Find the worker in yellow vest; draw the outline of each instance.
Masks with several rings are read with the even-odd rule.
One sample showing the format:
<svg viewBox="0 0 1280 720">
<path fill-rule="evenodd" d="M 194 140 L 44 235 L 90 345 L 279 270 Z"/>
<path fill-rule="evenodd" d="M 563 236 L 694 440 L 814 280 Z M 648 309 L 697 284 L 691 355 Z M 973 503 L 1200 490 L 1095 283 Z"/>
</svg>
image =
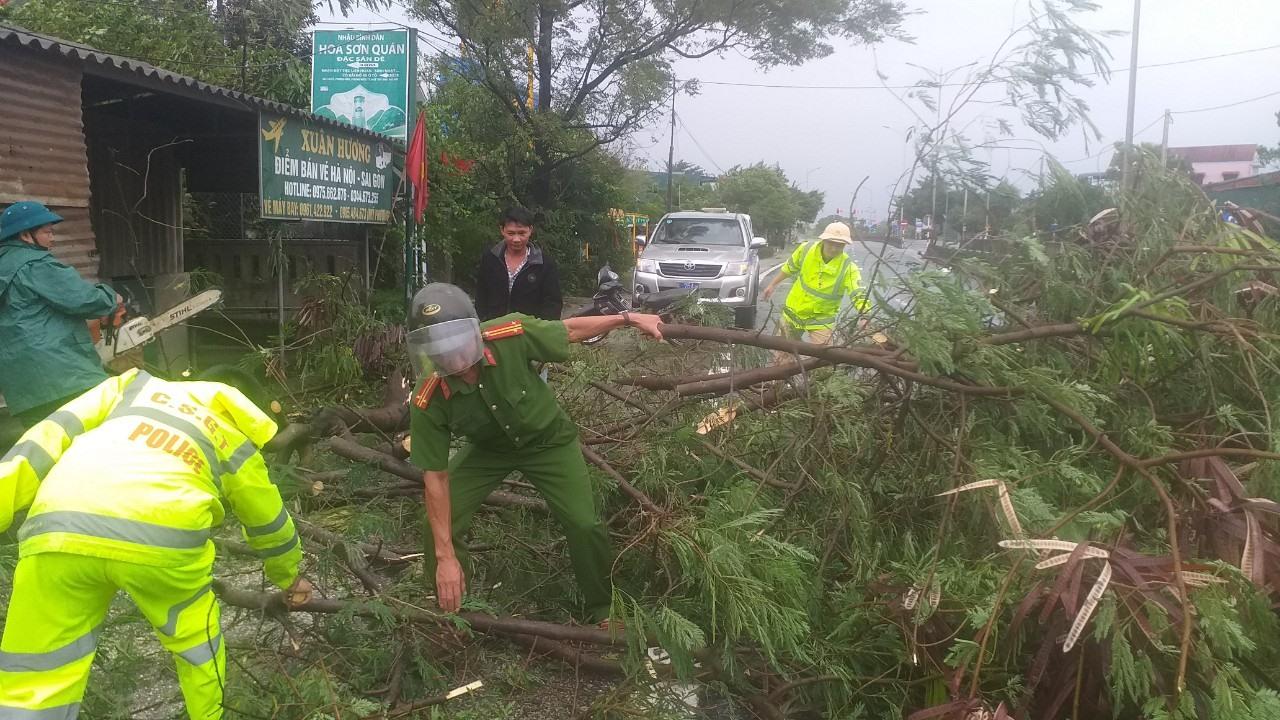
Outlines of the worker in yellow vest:
<svg viewBox="0 0 1280 720">
<path fill-rule="evenodd" d="M 215 382 L 165 382 L 135 369 L 102 382 L 34 425 L 0 461 L 0 532 L 8 529 L 19 512 L 30 509 L 18 532 L 19 556 L 0 646 L 0 720 L 73 720 L 77 715 L 108 608 L 119 589 L 128 593 L 174 658 L 189 717 L 202 720 L 222 718 L 226 655 L 212 585 L 214 550 L 210 534 L 224 520 L 224 501 L 241 520 L 243 537 L 263 561 L 267 579 L 290 592 L 287 600 L 292 606 L 307 601 L 312 586 L 297 574 L 302 552 L 296 530 L 259 450 L 276 433 L 276 423 L 235 387 Z"/>
<path fill-rule="evenodd" d="M 829 344 L 844 297 L 849 296 L 859 312 L 865 312 L 870 308 L 864 294 L 859 292 L 861 271 L 845 250 L 853 243 L 849 226 L 841 222 L 831 222 L 824 230 L 817 242 L 804 243 L 796 250 L 764 291 L 764 299 L 770 299 L 778 286 L 788 277 L 796 277 L 788 294 L 779 323 L 779 334 L 794 340 L 803 340 L 807 332 L 810 343 Z M 795 356 L 784 352 L 776 352 L 775 365 L 786 362 Z"/>
</svg>

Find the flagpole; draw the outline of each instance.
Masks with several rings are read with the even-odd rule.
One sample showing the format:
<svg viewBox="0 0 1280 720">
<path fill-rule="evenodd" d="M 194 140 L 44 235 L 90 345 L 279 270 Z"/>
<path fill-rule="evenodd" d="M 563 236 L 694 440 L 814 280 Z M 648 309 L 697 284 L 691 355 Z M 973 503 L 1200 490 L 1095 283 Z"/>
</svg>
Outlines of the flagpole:
<svg viewBox="0 0 1280 720">
<path fill-rule="evenodd" d="M 406 152 L 405 174 L 408 202 L 406 210 L 404 248 L 404 271 L 406 307 L 411 305 L 412 297 L 418 286 L 423 280 L 422 258 L 424 257 L 418 242 L 417 233 L 420 220 L 420 212 L 425 211 L 427 183 L 426 169 L 427 163 L 426 151 L 425 117 L 423 111 L 419 111 L 417 122 Z M 423 197 L 419 197 L 419 192 L 423 193 Z"/>
<path fill-rule="evenodd" d="M 412 181 L 407 181 L 407 196 L 409 200 L 406 208 L 404 245 L 405 251 L 404 275 L 406 312 L 410 310 L 416 285 L 415 279 L 416 271 L 415 254 L 416 214 L 414 206 L 415 189 Z"/>
</svg>

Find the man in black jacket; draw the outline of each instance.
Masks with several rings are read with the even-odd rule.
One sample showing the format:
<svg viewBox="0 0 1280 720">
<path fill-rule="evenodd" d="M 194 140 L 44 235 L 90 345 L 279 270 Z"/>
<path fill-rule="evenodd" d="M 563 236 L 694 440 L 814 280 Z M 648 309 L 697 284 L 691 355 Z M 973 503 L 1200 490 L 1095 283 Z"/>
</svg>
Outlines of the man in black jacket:
<svg viewBox="0 0 1280 720">
<path fill-rule="evenodd" d="M 500 220 L 500 229 L 503 240 L 482 255 L 477 274 L 475 306 L 481 322 L 512 313 L 521 313 L 543 319 L 557 321 L 561 319 L 563 304 L 558 272 L 554 260 L 540 248 L 529 244 L 534 231 L 532 213 L 522 207 L 512 207 L 505 211 Z"/>
</svg>

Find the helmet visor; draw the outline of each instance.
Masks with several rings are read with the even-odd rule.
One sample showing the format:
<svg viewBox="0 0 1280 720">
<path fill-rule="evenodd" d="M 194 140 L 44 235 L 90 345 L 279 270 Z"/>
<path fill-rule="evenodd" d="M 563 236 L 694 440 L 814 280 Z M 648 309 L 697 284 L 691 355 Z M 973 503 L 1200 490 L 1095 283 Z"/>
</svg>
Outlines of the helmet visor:
<svg viewBox="0 0 1280 720">
<path fill-rule="evenodd" d="M 476 318 L 461 318 L 416 329 L 406 335 L 406 344 L 411 363 L 418 378 L 422 378 L 434 372 L 444 375 L 456 375 L 480 361 L 483 356 L 483 345 L 479 322 Z"/>
</svg>

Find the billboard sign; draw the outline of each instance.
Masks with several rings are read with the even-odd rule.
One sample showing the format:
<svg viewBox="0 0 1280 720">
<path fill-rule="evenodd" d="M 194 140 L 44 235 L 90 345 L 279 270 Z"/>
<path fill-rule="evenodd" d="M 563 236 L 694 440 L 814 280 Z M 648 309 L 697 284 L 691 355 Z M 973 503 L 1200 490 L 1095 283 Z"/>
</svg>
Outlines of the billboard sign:
<svg viewBox="0 0 1280 720">
<path fill-rule="evenodd" d="M 311 93 L 313 113 L 386 135 L 402 142 L 406 142 L 415 99 L 416 57 L 416 33 L 410 29 L 348 30 L 318 30 L 313 33 L 312 81 Z"/>
<path fill-rule="evenodd" d="M 397 187 L 391 143 L 355 134 L 305 118 L 260 111 L 259 120 L 261 217 L 271 219 L 385 224 L 390 222 L 393 195 Z"/>
</svg>

